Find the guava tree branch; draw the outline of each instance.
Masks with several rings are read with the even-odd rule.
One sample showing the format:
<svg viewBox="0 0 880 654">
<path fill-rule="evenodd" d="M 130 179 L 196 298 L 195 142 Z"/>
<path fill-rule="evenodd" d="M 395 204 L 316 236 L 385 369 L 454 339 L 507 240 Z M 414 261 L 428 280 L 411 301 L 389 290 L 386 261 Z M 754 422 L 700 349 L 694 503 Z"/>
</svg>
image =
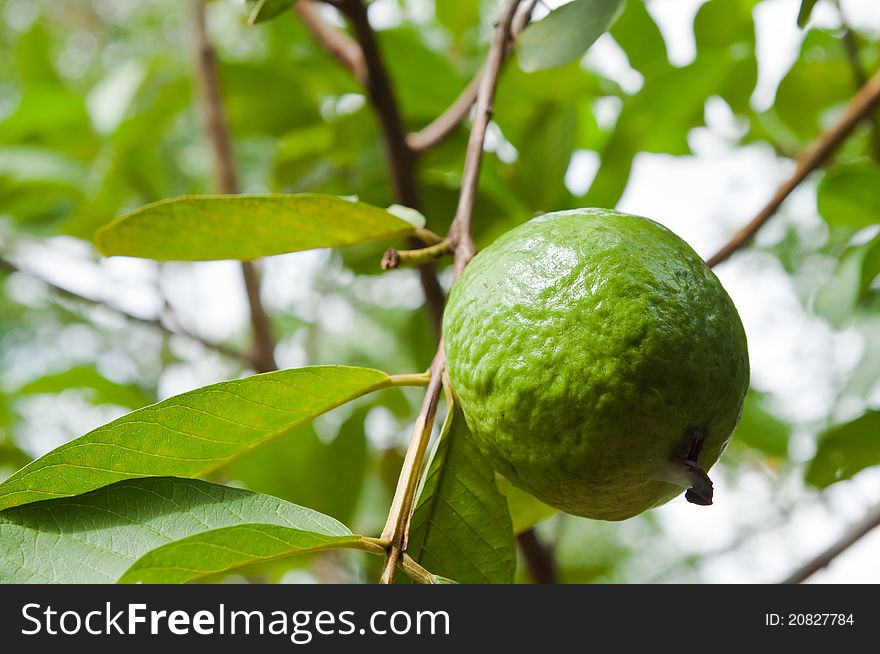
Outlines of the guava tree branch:
<svg viewBox="0 0 880 654">
<path fill-rule="evenodd" d="M 521 0 L 508 0 L 498 23 L 485 66 L 485 73 L 481 79 L 473 122 L 465 159 L 463 178 L 457 209 L 448 235 L 454 248 L 454 281 L 458 280 L 464 268 L 476 252 L 470 233 L 470 226 L 482 158 L 486 130 L 491 117 L 497 81 L 514 17 Z M 425 452 L 431 435 L 434 417 L 442 388 L 442 378 L 445 367 L 445 359 L 441 343 L 431 365 L 431 380 L 407 452 L 392 505 L 382 537 L 389 545 L 379 583 L 392 584 L 398 563 L 405 548 L 410 520 L 413 510 Z"/>
<path fill-rule="evenodd" d="M 205 132 L 212 148 L 215 168 L 216 187 L 219 192 L 226 194 L 235 194 L 239 192 L 229 132 L 221 96 L 216 53 L 208 36 L 205 18 L 205 0 L 193 0 L 198 83 L 200 88 L 202 109 Z M 253 333 L 253 349 L 251 359 L 258 372 L 267 372 L 278 368 L 273 354 L 275 345 L 270 322 L 261 301 L 259 273 L 252 262 L 241 262 L 241 269 L 250 311 L 250 320 Z"/>
<path fill-rule="evenodd" d="M 468 262 L 472 259 L 476 252 L 471 233 L 471 225 L 484 149 L 485 135 L 494 110 L 494 98 L 498 79 L 509 41 L 513 22 L 520 0 L 511 0 L 505 7 L 505 11 L 496 29 L 480 81 L 475 104 L 473 122 L 467 145 L 463 175 L 458 204 L 449 234 L 454 252 L 454 281 L 458 280 Z"/>
<path fill-rule="evenodd" d="M 741 229 L 717 252 L 706 261 L 711 267 L 724 261 L 741 248 L 748 244 L 757 232 L 775 213 L 786 199 L 810 173 L 818 169 L 831 154 L 836 151 L 861 122 L 869 117 L 880 102 L 880 72 L 877 72 L 858 92 L 850 102 L 840 120 L 828 130 L 805 152 L 797 159 L 795 172 L 781 185 L 768 203 L 746 226 Z"/>
<path fill-rule="evenodd" d="M 396 201 L 401 204 L 419 210 L 420 205 L 416 180 L 415 154 L 406 142 L 406 132 L 395 93 L 373 30 L 368 18 L 367 8 L 361 0 L 340 0 L 333 4 L 350 22 L 355 39 L 327 22 L 321 15 L 314 0 L 302 0 L 294 6 L 300 17 L 322 47 L 345 67 L 365 89 L 379 123 L 391 181 Z M 430 262 L 417 266 L 434 334 L 439 335 L 445 296 L 438 280 L 436 270 Z M 410 247 L 417 248 L 426 244 L 418 238 L 413 237 L 407 240 Z"/>
<path fill-rule="evenodd" d="M 417 153 L 424 152 L 437 146 L 450 136 L 465 118 L 477 99 L 478 91 L 485 71 L 482 67 L 452 104 L 440 115 L 425 127 L 408 135 L 407 142 L 410 148 Z M 509 53 L 516 37 L 528 24 L 538 0 L 530 0 L 523 5 L 515 17 L 504 53 L 505 57 Z"/>
<path fill-rule="evenodd" d="M 168 336 L 182 336 L 200 344 L 207 349 L 214 351 L 222 355 L 239 361 L 251 367 L 253 363 L 246 354 L 224 345 L 210 341 L 179 326 L 176 330 L 167 326 L 160 317 L 152 318 L 146 318 L 132 314 L 106 301 L 90 297 L 63 287 L 49 281 L 36 273 L 22 269 L 17 265 L 7 259 L 0 257 L 0 269 L 10 273 L 18 273 L 36 279 L 57 295 L 77 303 L 89 305 L 107 310 L 130 321 L 157 329 Z"/>
<path fill-rule="evenodd" d="M 348 70 L 359 83 L 364 84 L 367 78 L 367 69 L 360 46 L 348 34 L 329 23 L 321 15 L 317 0 L 301 0 L 294 5 L 294 10 L 302 21 L 325 51 L 339 61 L 342 66 Z"/>
<path fill-rule="evenodd" d="M 845 551 L 874 529 L 880 526 L 880 504 L 876 504 L 858 523 L 853 525 L 835 542 L 824 551 L 800 567 L 783 580 L 781 584 L 796 584 L 801 583 L 820 570 L 826 567 L 839 555 Z"/>
<path fill-rule="evenodd" d="M 539 584 L 557 584 L 557 575 L 554 557 L 550 547 L 539 540 L 534 529 L 529 529 L 517 535 L 517 542 L 532 576 L 534 583 Z"/>
</svg>

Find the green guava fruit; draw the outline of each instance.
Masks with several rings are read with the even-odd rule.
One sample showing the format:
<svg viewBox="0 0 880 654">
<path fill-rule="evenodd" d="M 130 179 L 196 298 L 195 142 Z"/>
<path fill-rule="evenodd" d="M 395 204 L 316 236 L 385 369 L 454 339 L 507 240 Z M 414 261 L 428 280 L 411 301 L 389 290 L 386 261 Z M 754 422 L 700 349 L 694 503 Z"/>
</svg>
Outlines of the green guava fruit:
<svg viewBox="0 0 880 654">
<path fill-rule="evenodd" d="M 749 382 L 749 365 L 746 338 L 737 310 L 714 273 L 688 245 L 668 229 L 648 219 L 608 210 L 581 209 L 542 215 L 506 233 L 474 258 L 451 291 L 442 324 L 449 381 L 478 447 L 506 479 L 546 503 L 574 515 L 607 520 L 623 520 L 670 500 L 687 488 L 686 499 L 698 504 L 712 504 L 712 485 L 706 473 L 724 450 L 738 421 Z"/>
</svg>

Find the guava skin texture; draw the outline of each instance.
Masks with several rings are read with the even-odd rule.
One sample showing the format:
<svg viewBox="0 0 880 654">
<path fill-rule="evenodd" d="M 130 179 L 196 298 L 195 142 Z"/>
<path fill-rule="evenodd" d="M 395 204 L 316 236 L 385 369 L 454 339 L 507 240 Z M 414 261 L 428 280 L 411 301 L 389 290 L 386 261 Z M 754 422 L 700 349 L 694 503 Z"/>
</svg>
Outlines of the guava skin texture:
<svg viewBox="0 0 880 654">
<path fill-rule="evenodd" d="M 571 514 L 603 520 L 624 520 L 680 495 L 684 485 L 668 483 L 663 466 L 693 452 L 694 434 L 703 439 L 694 463 L 707 471 L 725 448 L 738 421 L 749 382 L 749 365 L 746 338 L 737 310 L 714 273 L 686 243 L 663 226 L 645 218 L 599 209 L 582 209 L 542 215 L 506 233 L 473 259 L 451 291 L 442 326 L 449 380 L 477 445 L 505 478 L 542 501 Z"/>
</svg>

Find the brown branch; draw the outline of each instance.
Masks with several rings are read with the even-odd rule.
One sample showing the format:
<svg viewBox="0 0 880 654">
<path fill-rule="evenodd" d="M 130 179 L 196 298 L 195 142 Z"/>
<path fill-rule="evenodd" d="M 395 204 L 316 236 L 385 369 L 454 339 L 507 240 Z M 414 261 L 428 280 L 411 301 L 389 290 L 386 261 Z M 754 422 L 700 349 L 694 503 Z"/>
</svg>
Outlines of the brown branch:
<svg viewBox="0 0 880 654">
<path fill-rule="evenodd" d="M 39 281 L 55 294 L 78 303 L 82 303 L 107 310 L 128 320 L 157 329 L 167 336 L 176 336 L 188 338 L 208 349 L 250 366 L 254 364 L 246 354 L 224 345 L 210 341 L 179 326 L 177 330 L 170 328 L 162 321 L 161 317 L 151 318 L 146 318 L 135 315 L 106 301 L 90 297 L 58 285 L 33 272 L 22 269 L 7 259 L 0 257 L 0 269 L 10 273 L 18 273 Z"/>
<path fill-rule="evenodd" d="M 319 3 L 314 0 L 301 0 L 294 5 L 294 9 L 300 18 L 325 51 L 338 60 L 352 75 L 360 84 L 365 84 L 367 77 L 367 71 L 362 52 L 360 46 L 347 34 L 326 21 L 320 14 Z"/>
<path fill-rule="evenodd" d="M 502 63 L 504 59 L 514 15 L 519 4 L 519 0 L 508 2 L 504 15 L 497 28 L 484 68 L 475 105 L 473 123 L 468 141 L 462 182 L 457 209 L 449 233 L 455 251 L 454 272 L 454 281 L 458 280 L 468 262 L 472 259 L 476 252 L 471 233 L 471 224 L 483 154 L 485 136 L 493 111 L 495 91 Z"/>
<path fill-rule="evenodd" d="M 455 281 L 474 254 L 474 248 L 470 233 L 470 225 L 482 157 L 485 133 L 489 122 L 501 63 L 513 20 L 521 0 L 508 0 L 496 30 L 485 67 L 486 73 L 481 80 L 471 134 L 469 139 L 458 206 L 448 235 L 454 245 L 454 275 Z M 382 538 L 389 543 L 380 583 L 392 583 L 400 557 L 406 546 L 408 528 L 415 502 L 418 483 L 422 473 L 422 459 L 432 432 L 434 414 L 441 393 L 445 359 L 441 343 L 431 366 L 431 380 L 411 439 Z"/>
<path fill-rule="evenodd" d="M 206 135 L 212 147 L 217 191 L 225 194 L 235 194 L 239 192 L 228 126 L 223 107 L 216 54 L 208 36 L 205 18 L 205 0 L 193 0 L 198 84 L 201 92 L 201 104 Z M 253 348 L 251 359 L 258 372 L 265 372 L 278 369 L 274 356 L 274 340 L 270 322 L 261 301 L 259 276 L 253 262 L 241 262 L 241 270 L 248 300 L 251 326 L 253 333 Z"/>
<path fill-rule="evenodd" d="M 415 154 L 406 143 L 406 133 L 392 84 L 367 15 L 367 10 L 361 0 L 341 0 L 334 4 L 349 20 L 357 40 L 330 24 L 322 17 L 314 0 L 302 0 L 295 5 L 295 10 L 321 46 L 341 63 L 365 89 L 380 125 L 394 195 L 397 203 L 419 210 L 419 201 L 415 172 Z M 432 264 L 428 263 L 417 267 L 434 334 L 439 338 L 445 297 Z M 426 245 L 417 236 L 407 239 L 408 247 L 415 249 Z"/>
<path fill-rule="evenodd" d="M 300 0 L 295 9 L 321 46 L 340 62 L 365 87 L 379 118 L 398 203 L 418 207 L 414 171 L 415 150 L 423 149 L 419 136 L 406 136 L 390 82 L 362 3 L 355 0 L 343 0 L 336 5 L 350 20 L 358 40 L 354 41 L 348 34 L 329 24 L 321 16 L 313 0 Z M 424 134 L 432 144 L 441 140 L 454 130 L 468 112 L 483 84 L 485 67 L 453 106 Z M 422 265 L 419 271 L 432 321 L 438 334 L 445 299 L 432 267 Z M 427 444 L 430 433 L 422 434 L 426 423 L 422 422 L 411 441 L 401 479 L 419 479 L 411 470 L 422 468 L 411 465 L 413 461 L 421 462 L 417 454 L 419 448 Z M 511 16 L 512 26 L 506 33 L 501 59 L 507 54 L 511 31 L 515 34 L 526 27 L 537 0 L 528 0 L 518 16 Z M 400 548 L 391 547 L 383 576 L 384 582 L 393 579 L 393 570 L 400 558 Z M 388 524 L 392 525 L 392 516 L 409 515 L 402 510 L 404 497 L 395 498 Z M 427 392 L 425 410 L 436 405 L 440 388 Z M 410 247 L 431 246 L 438 242 L 434 239 L 410 239 Z M 443 370 L 436 359 L 432 367 L 438 376 Z M 480 151 L 485 133 L 484 124 L 479 144 Z M 403 535 L 409 524 L 404 520 Z M 404 480 L 401 494 L 408 484 Z M 493 73 L 497 81 L 498 69 Z M 476 193 L 475 186 L 468 193 Z"/>
<path fill-rule="evenodd" d="M 534 583 L 539 584 L 557 584 L 557 577 L 554 558 L 551 548 L 539 540 L 533 527 L 517 535 L 517 543 L 522 554 L 525 559 Z"/>
<path fill-rule="evenodd" d="M 819 168 L 822 164 L 846 139 L 862 121 L 869 117 L 880 101 L 880 72 L 878 72 L 860 89 L 847 107 L 842 118 L 819 138 L 796 162 L 796 169 L 792 176 L 781 185 L 767 205 L 759 212 L 755 218 L 739 231 L 717 252 L 706 261 L 712 267 L 726 260 L 735 252 L 750 242 L 756 233 L 775 213 L 784 201 L 810 173 Z"/>
<path fill-rule="evenodd" d="M 853 525 L 835 542 L 823 552 L 797 569 L 780 583 L 784 584 L 797 584 L 801 583 L 820 570 L 826 567 L 838 556 L 880 525 L 880 503 L 869 510 L 867 514 L 857 523 Z"/>
<path fill-rule="evenodd" d="M 471 80 L 467 86 L 450 106 L 441 114 L 424 128 L 410 133 L 407 137 L 407 143 L 412 150 L 419 153 L 424 152 L 438 145 L 451 135 L 468 114 L 475 101 L 483 74 L 482 68 Z"/>
<path fill-rule="evenodd" d="M 407 142 L 410 148 L 417 153 L 421 153 L 438 145 L 451 135 L 466 116 L 475 102 L 484 72 L 483 67 L 480 70 L 456 99 L 442 114 L 429 124 L 420 130 L 410 133 L 407 137 Z M 515 18 L 504 54 L 505 58 L 509 54 L 514 39 L 528 24 L 537 0 L 529 0 Z"/>
</svg>

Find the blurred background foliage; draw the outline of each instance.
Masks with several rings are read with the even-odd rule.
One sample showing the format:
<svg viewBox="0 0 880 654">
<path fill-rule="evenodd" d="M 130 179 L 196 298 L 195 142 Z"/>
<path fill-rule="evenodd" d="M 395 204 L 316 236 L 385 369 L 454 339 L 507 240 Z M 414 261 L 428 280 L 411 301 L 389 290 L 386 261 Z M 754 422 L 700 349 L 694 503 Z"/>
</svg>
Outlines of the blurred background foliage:
<svg viewBox="0 0 880 654">
<path fill-rule="evenodd" d="M 119 414 L 177 392 L 247 372 L 234 360 L 101 306 L 109 305 L 243 349 L 249 341 L 243 289 L 232 264 L 166 264 L 98 258 L 89 242 L 95 229 L 122 212 L 153 200 L 212 190 L 212 163 L 195 97 L 190 5 L 169 0 L 6 1 L 0 31 L 0 253 L 10 265 L 0 265 L 0 475 Z M 873 0 L 820 1 L 803 31 L 794 24 L 799 5 L 795 0 L 630 0 L 615 26 L 581 62 L 529 74 L 509 61 L 501 79 L 474 218 L 478 247 L 539 212 L 582 206 L 641 206 L 635 196 L 658 185 L 638 162 L 694 162 L 670 193 L 679 194 L 652 214 L 709 255 L 764 202 L 799 153 L 837 118 L 860 84 L 880 66 L 880 21 L 864 19 Z M 619 525 L 557 515 L 518 491 L 509 496 L 517 529 L 538 523 L 538 535 L 555 550 L 562 582 L 775 580 L 826 544 L 880 496 L 880 231 L 880 130 L 875 122 L 859 129 L 836 157 L 810 179 L 751 248 L 718 270 L 744 315 L 756 374 L 736 437 L 718 468 L 717 506 L 702 510 L 677 502 Z M 293 14 L 249 28 L 243 2 L 216 0 L 207 7 L 242 185 L 245 192 L 313 192 L 350 195 L 383 207 L 393 203 L 374 114 L 357 83 L 325 54 Z M 435 347 L 416 275 L 408 270 L 379 274 L 382 244 L 276 257 L 264 263 L 264 297 L 273 319 L 281 366 L 346 362 L 400 373 L 426 369 Z M 332 515 L 364 533 L 380 532 L 420 392 L 394 388 L 345 407 L 215 473 L 218 480 L 273 494 Z M 409 129 L 424 127 L 451 103 L 483 63 L 498 3 L 490 0 L 375 0 L 369 8 Z M 455 209 L 467 132 L 462 128 L 417 163 L 422 209 L 433 231 L 444 233 Z M 375 577 L 358 555 L 331 554 L 273 564 L 248 573 L 250 580 L 345 581 Z M 671 206 L 687 206 L 711 173 L 693 174 L 712 153 L 705 137 L 733 163 L 725 196 L 713 198 L 702 224 L 675 221 Z M 855 549 L 833 579 L 847 581 L 878 546 L 876 538 Z M 759 46 L 757 36 L 778 30 L 789 34 L 789 53 Z M 759 154 L 766 186 L 750 188 L 748 156 Z M 97 305 L 54 292 L 42 279 L 100 301 Z M 764 356 L 792 341 L 787 357 Z"/>
</svg>

